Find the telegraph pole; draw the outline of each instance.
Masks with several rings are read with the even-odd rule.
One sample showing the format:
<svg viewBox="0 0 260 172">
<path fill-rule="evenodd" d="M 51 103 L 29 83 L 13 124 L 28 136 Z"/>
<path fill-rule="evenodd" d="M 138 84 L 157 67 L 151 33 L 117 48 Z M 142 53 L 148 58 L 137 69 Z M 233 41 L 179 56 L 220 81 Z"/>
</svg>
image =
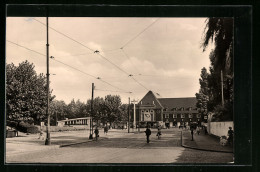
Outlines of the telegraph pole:
<svg viewBox="0 0 260 172">
<path fill-rule="evenodd" d="M 130 101 L 134 104 L 134 116 L 133 127 L 135 130 L 136 126 L 136 114 L 135 103 L 139 101 L 135 100 L 132 100 L 134 101 Z"/>
<path fill-rule="evenodd" d="M 223 74 L 221 69 L 221 88 L 222 102 L 222 106 L 224 106 L 224 99 L 223 86 Z"/>
<path fill-rule="evenodd" d="M 130 96 L 129 98 L 128 111 L 128 134 L 130 131 Z"/>
<path fill-rule="evenodd" d="M 50 126 L 50 121 L 49 106 L 49 74 L 50 76 L 49 71 L 49 40 L 48 25 L 48 8 L 47 11 L 46 25 L 47 33 L 47 41 L 46 48 L 47 54 L 46 52 L 47 57 L 46 55 L 47 61 L 47 75 L 46 73 L 47 79 L 47 112 L 46 110 L 47 119 L 48 123 L 47 121 L 46 133 L 46 136 L 45 145 L 49 145 L 51 144 L 50 139 L 50 134 L 49 130 Z"/>
<path fill-rule="evenodd" d="M 93 139 L 93 104 L 94 90 L 94 83 L 92 83 L 92 91 L 91 106 L 91 110 L 90 125 L 90 132 L 89 139 Z"/>
</svg>

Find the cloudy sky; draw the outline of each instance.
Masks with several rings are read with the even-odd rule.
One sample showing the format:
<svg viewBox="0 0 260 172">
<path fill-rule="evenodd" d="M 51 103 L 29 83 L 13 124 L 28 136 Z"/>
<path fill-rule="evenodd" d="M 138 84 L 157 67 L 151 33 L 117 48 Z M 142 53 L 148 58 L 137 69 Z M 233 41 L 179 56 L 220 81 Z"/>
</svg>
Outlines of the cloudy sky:
<svg viewBox="0 0 260 172">
<path fill-rule="evenodd" d="M 57 100 L 64 100 L 67 104 L 74 98 L 75 100 L 79 99 L 84 102 L 91 97 L 91 84 L 95 83 L 95 97 L 99 96 L 103 97 L 108 94 L 116 94 L 121 96 L 123 103 L 128 103 L 128 97 L 139 100 L 150 90 L 160 94 L 161 97 L 194 97 L 199 88 L 199 79 L 202 66 L 203 67 L 209 68 L 209 54 L 211 47 L 208 48 L 206 52 L 202 52 L 201 44 L 206 18 L 49 18 L 49 55 L 55 58 L 50 60 L 50 86 Z M 46 52 L 46 18 L 35 18 L 7 17 L 6 40 L 6 62 L 17 65 L 23 61 L 27 60 L 35 65 L 35 69 L 38 74 L 42 73 L 46 74 Z M 98 49 L 99 53 L 93 53 Z"/>
</svg>

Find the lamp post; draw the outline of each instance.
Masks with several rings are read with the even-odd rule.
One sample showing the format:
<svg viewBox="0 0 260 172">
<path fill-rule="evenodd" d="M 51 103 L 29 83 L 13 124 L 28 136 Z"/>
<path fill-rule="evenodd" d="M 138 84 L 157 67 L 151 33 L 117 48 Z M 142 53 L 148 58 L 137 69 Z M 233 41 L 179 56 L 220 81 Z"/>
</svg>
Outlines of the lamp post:
<svg viewBox="0 0 260 172">
<path fill-rule="evenodd" d="M 49 106 L 49 74 L 50 76 L 49 71 L 49 41 L 48 36 L 49 38 L 48 31 L 48 8 L 47 11 L 46 25 L 47 33 L 47 41 L 46 48 L 47 54 L 46 52 L 47 64 L 47 75 L 46 73 L 47 79 L 47 108 L 46 112 L 47 118 L 48 123 L 47 121 L 46 134 L 46 136 L 45 145 L 49 145 L 51 144 L 50 139 L 50 134 L 49 130 L 50 126 L 50 121 Z"/>
<path fill-rule="evenodd" d="M 90 132 L 89 139 L 93 139 L 93 104 L 94 90 L 94 83 L 92 83 L 92 91 L 91 106 L 91 113 L 90 117 L 91 115 L 90 120 Z"/>
</svg>

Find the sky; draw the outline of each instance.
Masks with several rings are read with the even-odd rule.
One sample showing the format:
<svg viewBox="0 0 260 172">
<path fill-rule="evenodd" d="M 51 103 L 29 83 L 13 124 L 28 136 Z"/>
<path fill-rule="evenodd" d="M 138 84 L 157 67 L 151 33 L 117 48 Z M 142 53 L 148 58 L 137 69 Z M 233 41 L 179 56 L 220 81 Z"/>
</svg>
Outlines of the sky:
<svg viewBox="0 0 260 172">
<path fill-rule="evenodd" d="M 52 94 L 56 96 L 55 100 L 63 100 L 67 103 L 70 103 L 72 99 L 84 102 L 91 98 L 91 87 L 93 82 L 95 86 L 94 97 L 104 97 L 109 94 L 120 96 L 123 103 L 128 103 L 128 99 L 140 101 L 150 89 L 159 97 L 166 98 L 189 97 L 195 97 L 195 93 L 199 91 L 199 80 L 202 67 L 209 68 L 210 63 L 209 56 L 212 46 L 208 47 L 204 53 L 201 47 L 206 18 L 111 18 L 97 17 L 57 18 L 49 17 L 49 56 L 54 56 L 50 60 L 49 68 L 50 74 L 50 87 L 53 91 Z M 8 17 L 6 23 L 6 64 L 14 63 L 16 65 L 26 60 L 35 65 L 36 72 L 46 74 L 47 67 L 46 62 L 46 18 L 40 17 L 35 18 L 17 17 Z"/>
</svg>

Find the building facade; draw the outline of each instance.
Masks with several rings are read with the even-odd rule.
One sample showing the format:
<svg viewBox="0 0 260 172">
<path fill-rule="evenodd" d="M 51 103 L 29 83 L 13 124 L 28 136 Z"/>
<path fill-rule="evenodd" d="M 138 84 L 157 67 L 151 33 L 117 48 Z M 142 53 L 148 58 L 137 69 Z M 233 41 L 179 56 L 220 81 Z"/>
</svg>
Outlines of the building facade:
<svg viewBox="0 0 260 172">
<path fill-rule="evenodd" d="M 150 91 L 135 105 L 136 111 L 136 125 L 142 127 L 146 127 L 144 126 L 149 125 L 152 127 L 157 127 L 158 125 L 166 127 L 170 127 L 184 125 L 188 126 L 191 123 L 196 123 L 200 126 L 203 121 L 203 123 L 207 122 L 207 115 L 201 115 L 196 107 L 196 101 L 197 103 L 196 97 L 178 98 L 160 98 L 156 97 L 152 91 Z M 130 120 L 133 122 L 133 112 Z"/>
<path fill-rule="evenodd" d="M 77 118 L 69 119 L 67 118 L 64 120 L 57 121 L 58 125 L 59 126 L 61 127 L 69 125 L 89 125 L 91 118 L 92 117 L 84 117 L 82 118 Z"/>
</svg>

